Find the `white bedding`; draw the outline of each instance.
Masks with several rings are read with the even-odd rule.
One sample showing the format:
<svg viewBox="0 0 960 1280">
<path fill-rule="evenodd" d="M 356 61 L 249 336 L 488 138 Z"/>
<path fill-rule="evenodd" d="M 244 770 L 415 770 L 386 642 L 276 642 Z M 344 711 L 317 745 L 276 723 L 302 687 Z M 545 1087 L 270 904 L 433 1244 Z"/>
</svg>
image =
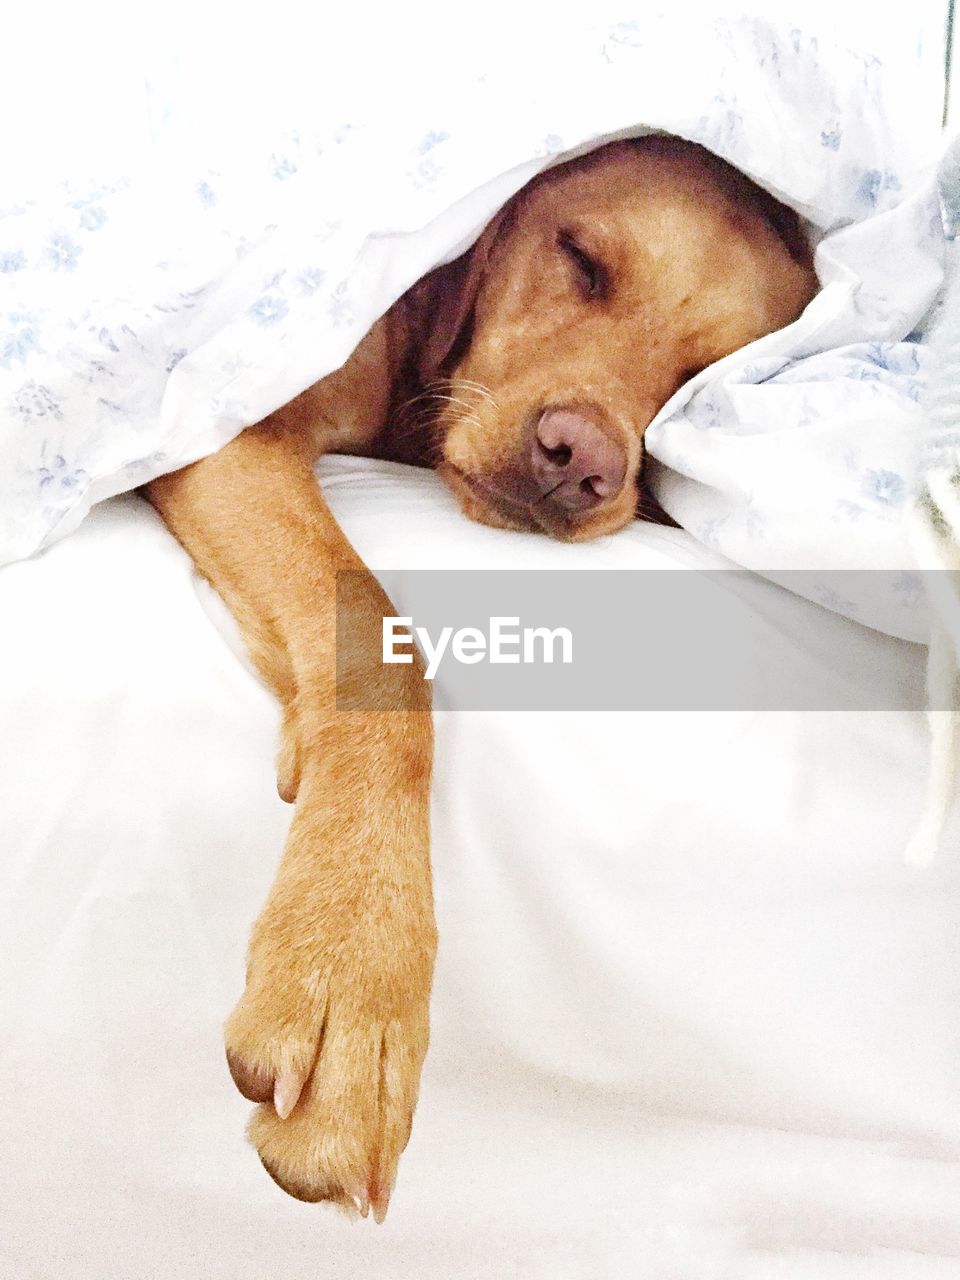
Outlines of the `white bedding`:
<svg viewBox="0 0 960 1280">
<path fill-rule="evenodd" d="M 271 1276 L 423 1279 L 644 1276 L 674 1280 L 947 1280 L 960 1268 L 960 1120 L 957 1043 L 959 880 L 951 851 L 926 873 L 908 870 L 900 855 L 922 804 L 927 739 L 921 717 L 904 713 L 448 714 L 439 716 L 433 842 L 441 939 L 432 1046 L 418 1118 L 387 1224 L 381 1231 L 287 1199 L 266 1177 L 241 1134 L 248 1105 L 235 1093 L 223 1062 L 219 1026 L 241 987 L 246 933 L 267 887 L 290 813 L 274 794 L 275 705 L 233 650 L 221 615 L 149 508 L 131 496 L 100 506 L 77 532 L 32 561 L 0 571 L 0 787 L 4 856 L 0 861 L 0 1088 L 6 1101 L 0 1120 L 0 1275 L 4 1280 Z M 321 469 L 325 492 L 351 538 L 372 565 L 507 567 L 712 567 L 718 561 L 681 531 L 638 525 L 612 539 L 572 548 L 466 523 L 434 475 L 381 463 L 328 459 Z M 917 678 L 921 649 L 844 622 L 877 669 Z M 796 598 L 784 623 L 801 625 L 815 655 L 823 611 Z"/>
<path fill-rule="evenodd" d="M 928 740 L 922 716 L 903 713 L 440 713 L 433 819 L 441 946 L 423 1098 L 386 1227 L 354 1224 L 280 1194 L 242 1139 L 246 1105 L 226 1074 L 219 1028 L 241 988 L 246 934 L 265 894 L 291 813 L 275 794 L 276 706 L 249 669 L 224 611 L 143 502 L 110 495 L 215 447 L 334 366 L 408 282 L 464 245 L 505 198 L 547 163 L 612 135 L 660 126 L 706 142 L 810 217 L 825 291 L 798 325 L 705 372 L 666 408 L 649 434 L 660 498 L 691 532 L 642 525 L 585 547 L 470 526 L 434 476 L 384 464 L 330 459 L 320 469 L 326 496 L 355 544 L 374 568 L 692 568 L 897 567 L 906 563 L 899 514 L 910 491 L 925 353 L 913 334 L 939 283 L 943 243 L 933 189 L 937 59 L 900 12 L 887 31 L 875 6 L 847 24 L 852 54 L 811 25 L 746 21 L 696 24 L 601 0 L 561 24 L 509 5 L 510 43 L 483 23 L 443 73 L 430 48 L 448 36 L 442 4 L 412 42 L 408 6 L 382 13 L 372 31 L 363 4 L 323 18 L 326 39 L 306 39 L 280 3 L 255 37 L 262 81 L 237 74 L 233 19 L 204 26 L 203 6 L 130 18 L 151 69 L 146 102 L 135 101 L 137 58 L 111 55 L 88 5 L 57 28 L 66 52 L 51 73 L 74 88 L 76 114 L 33 98 L 31 68 L 17 56 L 0 78 L 13 175 L 18 153 L 78 179 L 69 190 L 4 189 L 0 203 L 0 563 L 43 552 L 0 573 L 0 1280 L 235 1280 L 252 1277 L 412 1280 L 954 1280 L 960 1270 L 960 932 L 956 818 L 931 869 L 908 869 L 901 854 L 922 809 Z M 749 636 L 759 652 L 786 636 L 786 663 L 829 688 L 837 673 L 823 661 L 839 626 L 875 705 L 922 679 L 924 619 L 874 597 L 843 606 L 869 628 L 763 586 L 771 597 Z M 379 77 L 395 109 L 386 120 L 369 94 Z M 6 30 L 6 51 L 45 45 Z"/>
<path fill-rule="evenodd" d="M 856 26 L 853 47 L 835 39 L 836 21 L 766 11 L 692 20 L 690 12 L 638 14 L 621 0 L 603 0 L 557 24 L 514 12 L 509 43 L 487 27 L 454 46 L 444 21 L 425 19 L 415 38 L 378 18 L 378 46 L 395 38 L 404 56 L 374 55 L 363 5 L 318 29 L 316 47 L 349 51 L 313 67 L 298 19 L 272 14 L 254 90 L 216 65 L 194 68 L 215 83 L 208 99 L 193 87 L 187 118 L 168 125 L 183 97 L 170 68 L 153 68 L 148 89 L 157 135 L 136 159 L 112 155 L 93 174 L 54 193 L 11 190 L 0 201 L 0 561 L 21 558 L 76 527 L 91 504 L 210 452 L 343 362 L 374 320 L 421 274 L 464 249 L 507 198 L 544 167 L 615 137 L 662 129 L 707 145 L 800 211 L 810 222 L 822 290 L 798 322 L 711 367 L 679 391 L 646 433 L 654 487 L 664 507 L 703 543 L 752 569 L 905 568 L 910 562 L 899 519 L 914 482 L 924 352 L 912 338 L 941 285 L 944 239 L 935 187 L 936 117 L 918 114 L 935 61 L 920 38 L 883 61 L 872 24 Z M 850 612 L 869 624 L 922 640 L 927 621 L 918 613 L 904 630 L 902 602 L 852 599 Z"/>
</svg>

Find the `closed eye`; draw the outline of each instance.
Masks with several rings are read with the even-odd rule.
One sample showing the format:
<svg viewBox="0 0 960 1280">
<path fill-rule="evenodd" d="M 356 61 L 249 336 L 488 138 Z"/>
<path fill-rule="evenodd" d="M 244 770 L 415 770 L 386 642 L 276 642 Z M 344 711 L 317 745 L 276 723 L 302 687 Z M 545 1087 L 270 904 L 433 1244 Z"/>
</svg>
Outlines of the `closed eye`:
<svg viewBox="0 0 960 1280">
<path fill-rule="evenodd" d="M 585 250 L 581 246 L 570 232 L 561 229 L 556 237 L 558 247 L 574 267 L 578 283 L 587 297 L 594 299 L 601 299 L 607 296 L 609 289 L 608 275 L 602 264 Z"/>
</svg>

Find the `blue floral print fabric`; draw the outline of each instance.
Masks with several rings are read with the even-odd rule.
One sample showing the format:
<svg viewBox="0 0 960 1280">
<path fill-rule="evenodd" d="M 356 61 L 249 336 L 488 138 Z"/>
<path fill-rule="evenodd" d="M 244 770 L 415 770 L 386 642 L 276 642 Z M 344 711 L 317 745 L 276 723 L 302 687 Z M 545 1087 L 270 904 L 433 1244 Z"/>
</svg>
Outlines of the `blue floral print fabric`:
<svg viewBox="0 0 960 1280">
<path fill-rule="evenodd" d="M 75 527 L 94 503 L 210 453 L 342 363 L 378 316 L 421 274 L 467 247 L 496 209 L 540 169 L 612 138 L 661 129 L 700 142 L 746 172 L 808 219 L 823 290 L 800 320 L 698 375 L 665 406 L 647 433 L 651 480 L 664 507 L 697 537 L 739 564 L 758 569 L 902 568 L 909 563 L 899 517 L 914 486 L 920 392 L 927 372 L 922 325 L 942 283 L 944 242 L 933 169 L 897 119 L 882 61 L 829 44 L 798 27 L 754 17 L 691 25 L 678 18 L 638 19 L 633 8 L 606 2 L 588 16 L 543 35 L 543 57 L 463 46 L 448 77 L 365 108 L 357 95 L 340 118 L 305 106 L 275 111 L 256 135 L 217 150 L 157 145 L 145 162 L 38 193 L 0 188 L 0 563 L 27 557 Z M 898 600 L 847 601 L 843 611 L 898 635 L 920 633 Z"/>
</svg>

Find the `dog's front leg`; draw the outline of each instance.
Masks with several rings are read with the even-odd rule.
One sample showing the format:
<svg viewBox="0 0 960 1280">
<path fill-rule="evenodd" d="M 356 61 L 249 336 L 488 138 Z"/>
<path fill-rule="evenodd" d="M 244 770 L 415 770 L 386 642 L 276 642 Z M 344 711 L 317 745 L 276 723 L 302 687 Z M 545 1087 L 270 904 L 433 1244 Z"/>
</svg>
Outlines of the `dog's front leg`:
<svg viewBox="0 0 960 1280">
<path fill-rule="evenodd" d="M 284 735 L 280 759 L 280 790 L 296 803 L 290 834 L 267 902 L 252 932 L 245 992 L 225 1025 L 228 1062 L 240 1091 L 259 1105 L 249 1131 L 268 1173 L 291 1195 L 385 1213 L 400 1155 L 407 1142 L 428 1035 L 428 1001 L 436 943 L 428 851 L 428 810 L 432 739 L 428 696 L 419 666 L 381 666 L 383 687 L 365 691 L 364 703 L 381 709 L 346 713 L 336 711 L 335 614 L 336 573 L 349 568 L 354 607 L 372 621 L 393 610 L 346 540 L 320 496 L 309 459 L 281 419 L 247 431 L 215 455 L 149 485 L 148 497 L 238 618 L 259 669 L 284 702 Z"/>
</svg>

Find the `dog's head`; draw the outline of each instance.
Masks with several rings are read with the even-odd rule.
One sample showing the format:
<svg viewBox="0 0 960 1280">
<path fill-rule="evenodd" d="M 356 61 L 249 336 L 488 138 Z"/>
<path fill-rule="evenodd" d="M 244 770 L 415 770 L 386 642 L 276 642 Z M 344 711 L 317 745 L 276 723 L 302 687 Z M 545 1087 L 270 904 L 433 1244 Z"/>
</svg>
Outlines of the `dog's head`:
<svg viewBox="0 0 960 1280">
<path fill-rule="evenodd" d="M 434 272 L 416 287 L 414 305 L 423 318 L 417 366 L 440 458 L 439 467 L 469 516 L 499 527 L 543 530 L 562 539 L 581 540 L 621 528 L 635 516 L 644 431 L 665 400 L 694 372 L 797 317 L 818 287 L 797 217 L 702 147 L 671 138 L 652 137 L 609 145 L 539 176 L 502 210 L 467 254 Z"/>
</svg>

